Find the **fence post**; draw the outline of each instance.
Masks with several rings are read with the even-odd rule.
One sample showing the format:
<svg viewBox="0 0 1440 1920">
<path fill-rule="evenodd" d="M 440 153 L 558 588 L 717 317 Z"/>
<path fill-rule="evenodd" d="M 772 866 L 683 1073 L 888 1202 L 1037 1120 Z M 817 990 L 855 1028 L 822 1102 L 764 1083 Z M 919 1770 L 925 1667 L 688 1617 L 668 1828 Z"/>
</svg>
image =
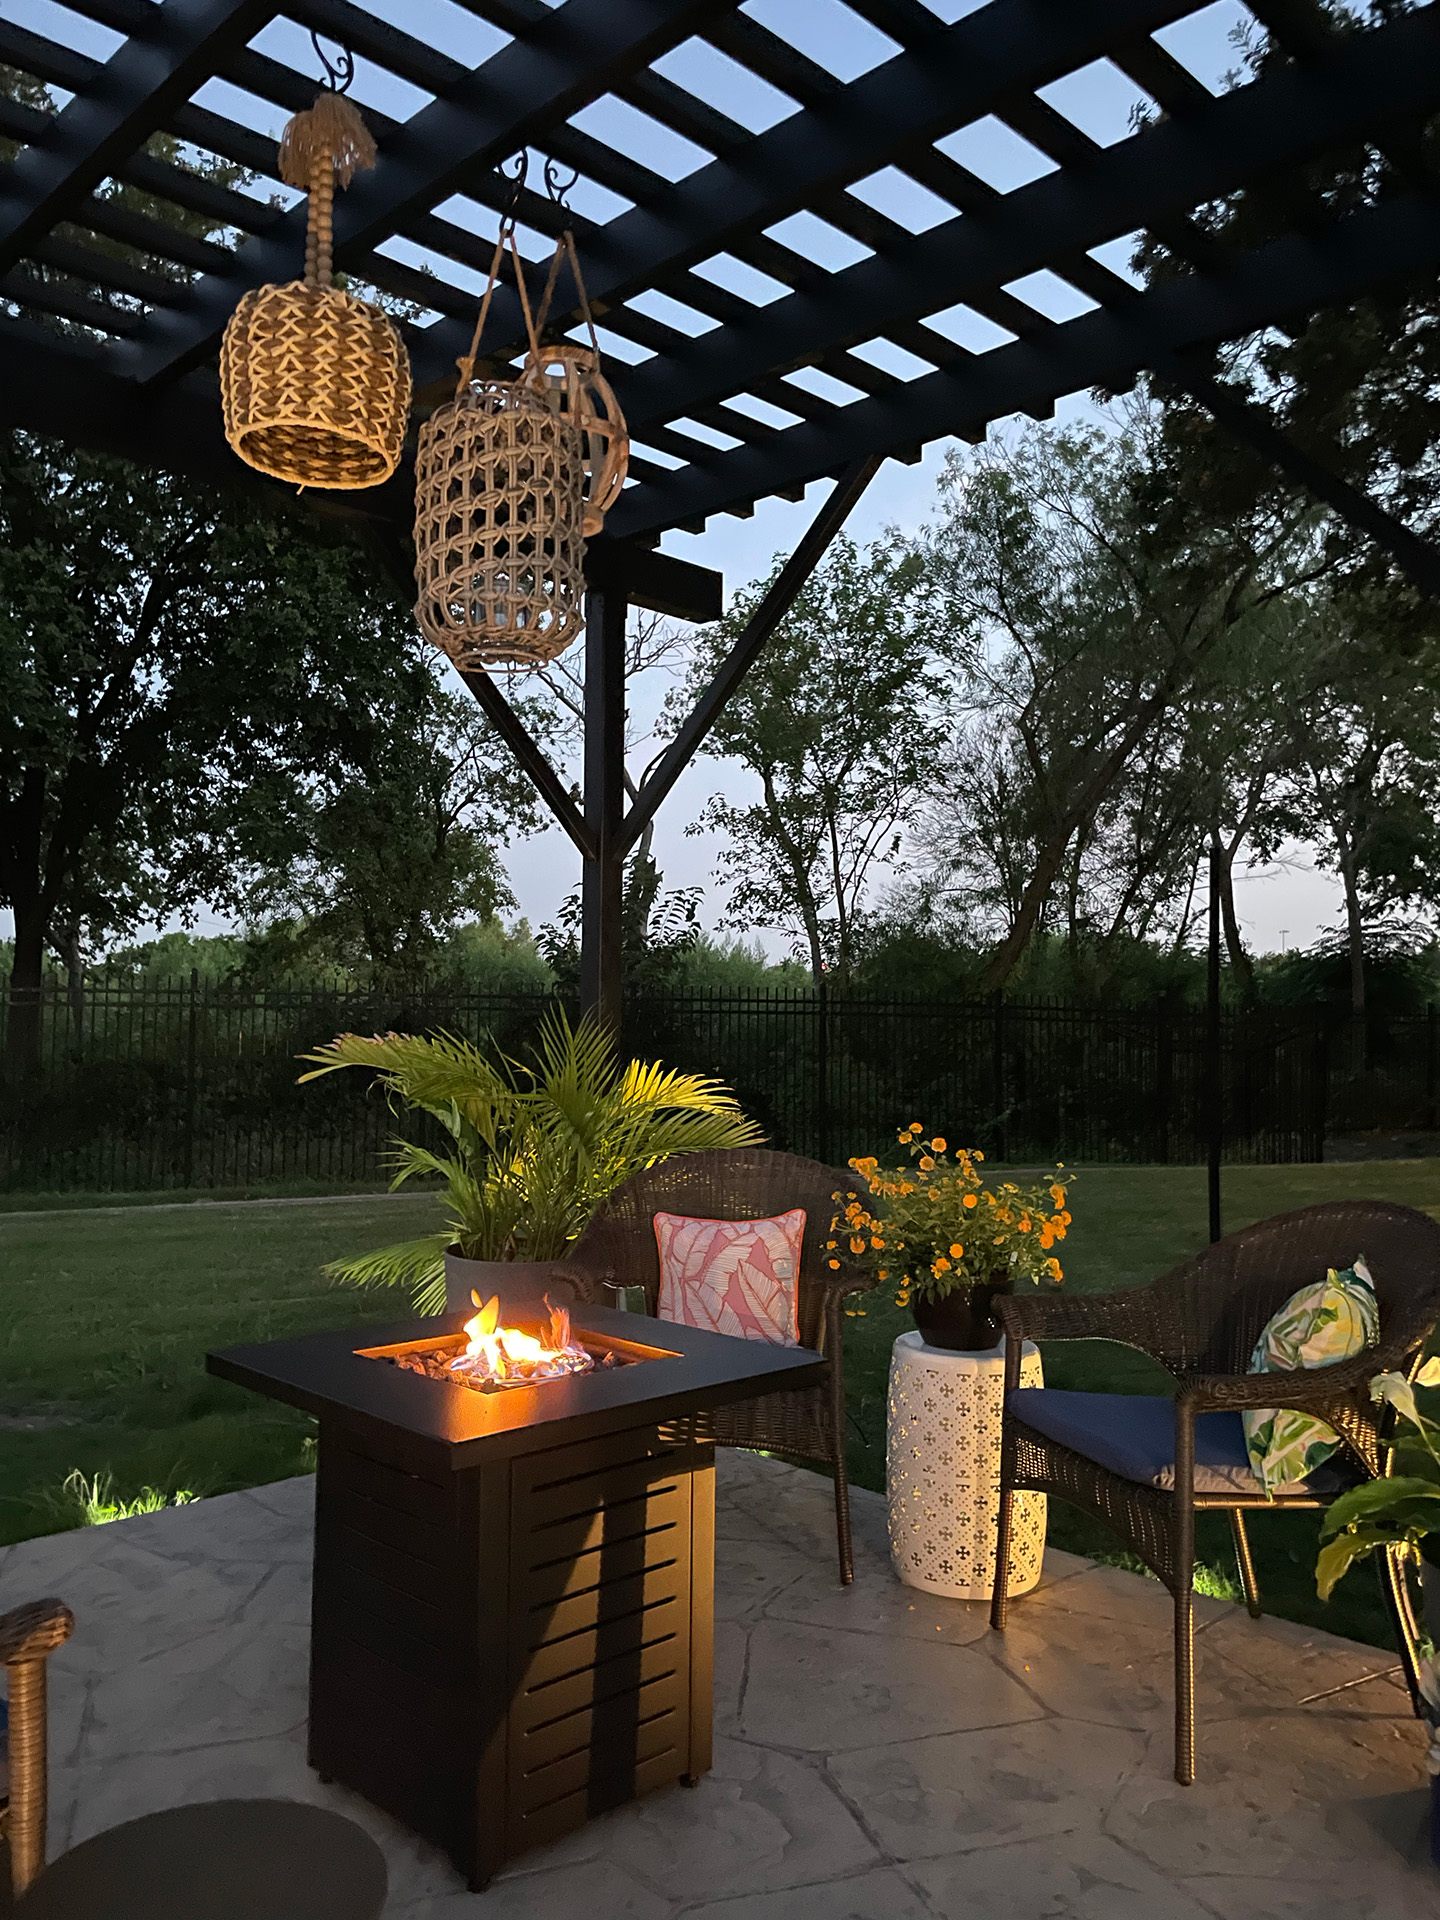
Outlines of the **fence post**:
<svg viewBox="0 0 1440 1920">
<path fill-rule="evenodd" d="M 992 996 L 992 1106 L 994 1115 L 992 1153 L 996 1160 L 1003 1161 L 1006 1157 L 1006 1136 L 1004 1122 L 1005 1101 L 1004 1018 L 1005 1010 L 1003 989 L 996 989 Z"/>
<path fill-rule="evenodd" d="M 193 966 L 190 973 L 190 989 L 188 1010 L 185 1121 L 183 1150 L 184 1186 L 187 1190 L 193 1186 L 194 1170 L 194 1143 L 196 1119 L 197 1079 L 197 1013 L 198 969 Z"/>
<path fill-rule="evenodd" d="M 1155 1118 L 1157 1157 L 1160 1164 L 1169 1163 L 1173 1060 L 1173 1010 L 1167 1001 L 1161 1000 L 1155 1004 L 1155 1081 L 1156 1099 Z"/>
<path fill-rule="evenodd" d="M 817 984 L 817 1021 L 816 1127 L 817 1157 L 828 1166 L 831 1156 L 831 1126 L 829 1072 L 830 1035 L 828 984 L 823 974 Z"/>
</svg>

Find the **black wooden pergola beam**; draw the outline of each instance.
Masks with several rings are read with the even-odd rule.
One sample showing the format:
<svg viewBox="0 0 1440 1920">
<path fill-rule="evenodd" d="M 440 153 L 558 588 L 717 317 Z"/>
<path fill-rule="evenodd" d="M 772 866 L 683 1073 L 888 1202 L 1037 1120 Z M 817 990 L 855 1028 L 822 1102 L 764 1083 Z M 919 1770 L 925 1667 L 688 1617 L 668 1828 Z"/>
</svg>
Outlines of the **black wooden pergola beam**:
<svg viewBox="0 0 1440 1920">
<path fill-rule="evenodd" d="M 1288 235 L 1233 257 L 1219 271 L 1184 276 L 1113 308 L 1102 308 L 962 363 L 922 376 L 886 395 L 852 403 L 829 421 L 786 428 L 761 449 L 746 445 L 669 476 L 663 489 L 641 486 L 626 491 L 609 519 L 616 537 L 644 536 L 681 518 L 697 521 L 785 484 L 806 484 L 865 452 L 961 433 L 1060 396 L 1097 387 L 1120 392 L 1164 355 L 1213 347 L 1293 316 L 1349 301 L 1389 281 L 1440 268 L 1440 207 L 1404 194 L 1353 213 L 1310 235 Z"/>
<path fill-rule="evenodd" d="M 566 0 L 553 13 L 545 36 L 513 40 L 450 95 L 421 109 L 387 144 L 385 168 L 359 177 L 335 208 L 335 257 L 339 266 L 374 247 L 407 221 L 463 187 L 474 171 L 494 166 L 699 29 L 731 0 Z M 235 301 L 246 288 L 292 276 L 303 247 L 305 212 L 300 206 L 237 251 L 230 273 L 204 277 L 173 307 L 155 313 L 125 346 L 119 364 L 129 376 L 143 383 L 183 371 L 213 354 Z"/>
<path fill-rule="evenodd" d="M 633 429 L 643 433 L 652 421 L 686 414 L 748 386 L 771 368 L 796 364 L 817 350 L 862 341 L 904 320 L 918 319 L 1129 232 L 1143 229 L 1309 159 L 1338 142 L 1357 139 L 1432 113 L 1440 93 L 1440 20 L 1427 13 L 1405 17 L 1302 67 L 1281 68 L 1181 119 L 1166 119 L 995 201 L 992 216 L 971 212 L 830 276 L 823 304 L 808 292 L 792 294 L 756 311 L 746 324 L 718 330 L 642 366 L 617 373 L 617 389 Z"/>
<path fill-rule="evenodd" d="M 164 0 L 147 8 L 143 31 L 121 44 L 88 92 L 74 96 L 36 143 L 21 149 L 0 188 L 0 272 L 4 272 L 154 133 L 233 50 L 239 48 L 280 10 L 266 0 Z"/>
<path fill-rule="evenodd" d="M 947 28 L 935 20 L 917 49 L 902 53 L 705 167 L 649 204 L 620 215 L 579 251 L 591 300 L 614 303 L 665 276 L 695 264 L 892 162 L 900 163 L 952 129 L 992 111 L 1010 96 L 1042 85 L 1104 54 L 1117 39 L 1167 24 L 1191 10 L 1189 0 L 1091 0 L 1085 5 L 1024 0 L 1014 7 L 984 9 Z M 445 371 L 469 341 L 456 329 L 437 322 L 421 349 L 417 374 Z M 523 318 L 516 294 L 503 287 L 492 306 L 492 337 L 501 352 L 524 343 Z"/>
</svg>

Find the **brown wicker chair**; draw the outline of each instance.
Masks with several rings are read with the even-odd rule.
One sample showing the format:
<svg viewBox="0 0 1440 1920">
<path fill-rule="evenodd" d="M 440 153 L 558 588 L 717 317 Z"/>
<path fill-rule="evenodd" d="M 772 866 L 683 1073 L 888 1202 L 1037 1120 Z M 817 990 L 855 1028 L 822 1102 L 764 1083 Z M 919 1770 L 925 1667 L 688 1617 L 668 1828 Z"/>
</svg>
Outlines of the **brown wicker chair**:
<svg viewBox="0 0 1440 1920">
<path fill-rule="evenodd" d="M 75 1624 L 70 1610 L 58 1599 L 43 1599 L 12 1610 L 0 1617 L 0 1663 L 7 1669 L 9 1686 L 9 1801 L 0 1817 L 0 1833 L 8 1838 L 13 1892 L 17 1901 L 44 1865 L 47 1816 L 47 1739 L 46 1662 L 50 1654 L 70 1637 Z"/>
<path fill-rule="evenodd" d="M 853 1579 L 852 1544 L 844 1449 L 845 1413 L 841 1328 L 842 1300 L 874 1284 L 847 1260 L 835 1271 L 825 1248 L 837 1190 L 854 1191 L 854 1176 L 800 1156 L 760 1149 L 736 1149 L 677 1155 L 636 1176 L 612 1194 L 576 1244 L 564 1265 L 577 1268 L 576 1289 L 597 1300 L 604 1282 L 643 1284 L 650 1313 L 658 1303 L 659 1265 L 653 1217 L 661 1211 L 720 1221 L 765 1219 L 800 1206 L 807 1210 L 797 1297 L 800 1343 L 821 1351 L 830 1363 L 827 1382 L 815 1388 L 774 1394 L 716 1410 L 715 1435 L 718 1444 L 766 1450 L 829 1463 L 834 1475 L 838 1551 L 842 1584 Z"/>
<path fill-rule="evenodd" d="M 1195 1511 L 1228 1509 L 1248 1608 L 1258 1618 L 1259 1597 L 1245 1531 L 1244 1511 L 1271 1506 L 1261 1492 L 1196 1491 L 1196 1417 L 1209 1413 L 1277 1405 L 1311 1411 L 1341 1432 L 1349 1461 L 1363 1474 L 1376 1477 L 1388 1470 L 1388 1410 L 1372 1404 L 1368 1382 L 1382 1370 L 1411 1371 L 1440 1315 L 1440 1224 L 1415 1210 L 1387 1203 L 1343 1201 L 1318 1205 L 1264 1221 L 1222 1239 L 1146 1288 L 1108 1295 L 1007 1298 L 996 1302 L 1006 1333 L 1006 1410 L 1002 1426 L 1001 1492 L 992 1627 L 1003 1631 L 1013 1496 L 1018 1491 L 1045 1491 L 1089 1511 L 1113 1527 L 1170 1590 L 1174 1601 L 1177 1781 L 1188 1785 L 1194 1778 L 1193 1568 Z M 1016 1411 L 1022 1343 L 1026 1340 L 1108 1339 L 1136 1347 L 1163 1365 L 1176 1381 L 1172 1488 L 1127 1477 L 1022 1421 Z M 1354 1360 L 1311 1372 L 1250 1374 L 1252 1350 L 1267 1320 L 1294 1290 L 1363 1254 L 1374 1276 L 1379 1307 L 1379 1343 Z M 1416 1678 L 1416 1626 L 1402 1564 L 1391 1552 L 1381 1570 L 1414 1697 Z M 1275 1497 L 1275 1507 L 1319 1507 L 1327 1496 L 1309 1491 Z"/>
</svg>

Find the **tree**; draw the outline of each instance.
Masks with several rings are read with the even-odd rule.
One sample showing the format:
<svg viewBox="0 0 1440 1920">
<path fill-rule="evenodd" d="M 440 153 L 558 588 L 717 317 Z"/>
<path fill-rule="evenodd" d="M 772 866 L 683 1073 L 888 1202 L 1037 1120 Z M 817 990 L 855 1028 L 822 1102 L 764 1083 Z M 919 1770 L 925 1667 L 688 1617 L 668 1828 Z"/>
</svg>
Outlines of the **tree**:
<svg viewBox="0 0 1440 1920">
<path fill-rule="evenodd" d="M 863 552 L 842 537 L 818 568 L 717 722 L 704 751 L 740 762 L 758 782 L 759 797 L 749 802 L 713 796 L 693 830 L 718 829 L 730 838 L 717 864 L 732 886 L 723 924 L 747 932 L 764 925 L 790 934 L 817 982 L 828 973 L 846 981 L 855 959 L 857 926 L 866 890 L 881 873 L 901 866 L 908 832 L 924 795 L 940 780 L 950 734 L 951 679 L 945 642 L 927 620 L 928 576 L 924 558 L 894 535 Z M 761 581 L 740 597 L 725 621 L 700 636 L 688 685 L 670 707 L 677 718 L 712 675 L 769 583 Z"/>
<path fill-rule="evenodd" d="M 498 858 L 497 847 L 539 825 L 535 791 L 472 700 L 445 690 L 438 661 L 396 683 L 408 703 L 373 713 L 368 738 L 356 742 L 353 754 L 316 767 L 299 782 L 283 767 L 251 792 L 237 836 L 255 872 L 243 894 L 247 915 L 267 925 L 266 939 L 251 956 L 251 965 L 288 973 L 297 963 L 322 959 L 377 984 L 415 983 L 444 963 L 444 949 L 465 923 L 484 922 L 516 904 Z M 527 702 L 521 710 L 532 731 L 544 737 L 547 715 Z"/>
<path fill-rule="evenodd" d="M 1305 539 L 1312 512 L 1294 500 L 1256 502 L 1249 517 L 1218 521 L 1195 496 L 1194 481 L 1164 443 L 1152 414 L 1140 409 L 1124 433 L 1034 431 L 1012 443 L 997 443 L 963 465 L 953 454 L 942 484 L 944 507 L 925 544 L 951 628 L 969 643 L 971 703 L 1002 736 L 986 753 L 1004 788 L 987 783 L 1002 803 L 988 827 L 997 872 L 1003 847 L 1007 922 L 978 983 L 985 990 L 1003 988 L 1045 917 L 1070 864 L 1068 921 L 1078 936 L 1087 865 L 1127 817 L 1135 829 L 1110 921 L 1117 931 L 1143 895 L 1152 916 L 1190 864 L 1174 793 L 1158 808 L 1159 778 L 1174 761 L 1163 734 L 1219 647 L 1249 631 L 1277 595 L 1292 591 L 1322 566 Z M 1028 848 L 1029 870 L 1017 894 L 1015 854 Z M 971 835 L 972 816 L 957 811 L 955 841 Z M 1121 811 L 1128 782 L 1135 805 Z"/>
<path fill-rule="evenodd" d="M 68 450 L 19 432 L 0 440 L 0 895 L 16 920 L 9 1031 L 10 1065 L 24 1071 L 39 1057 L 39 998 L 45 950 L 83 935 L 92 945 L 128 933 L 141 922 L 208 903 L 225 912 L 244 909 L 246 856 L 241 829 L 255 818 L 255 795 L 274 796 L 290 782 L 348 781 L 362 793 L 380 739 L 428 698 L 429 678 L 413 628 L 348 533 L 316 529 L 277 496 L 227 495 L 171 475 Z"/>
</svg>

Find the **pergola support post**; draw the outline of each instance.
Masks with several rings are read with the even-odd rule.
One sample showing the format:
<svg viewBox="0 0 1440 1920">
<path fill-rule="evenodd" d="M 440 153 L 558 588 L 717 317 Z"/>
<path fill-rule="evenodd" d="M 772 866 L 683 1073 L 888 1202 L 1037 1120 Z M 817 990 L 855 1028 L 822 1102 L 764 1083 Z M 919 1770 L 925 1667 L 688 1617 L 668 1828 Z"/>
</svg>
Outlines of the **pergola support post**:
<svg viewBox="0 0 1440 1920">
<path fill-rule="evenodd" d="M 585 821 L 592 843 L 583 865 L 580 984 L 582 1009 L 612 1029 L 618 1029 L 621 1014 L 623 882 L 626 847 L 624 837 L 625 647 L 628 601 L 621 589 L 592 589 L 586 596 L 584 783 Z"/>
</svg>

